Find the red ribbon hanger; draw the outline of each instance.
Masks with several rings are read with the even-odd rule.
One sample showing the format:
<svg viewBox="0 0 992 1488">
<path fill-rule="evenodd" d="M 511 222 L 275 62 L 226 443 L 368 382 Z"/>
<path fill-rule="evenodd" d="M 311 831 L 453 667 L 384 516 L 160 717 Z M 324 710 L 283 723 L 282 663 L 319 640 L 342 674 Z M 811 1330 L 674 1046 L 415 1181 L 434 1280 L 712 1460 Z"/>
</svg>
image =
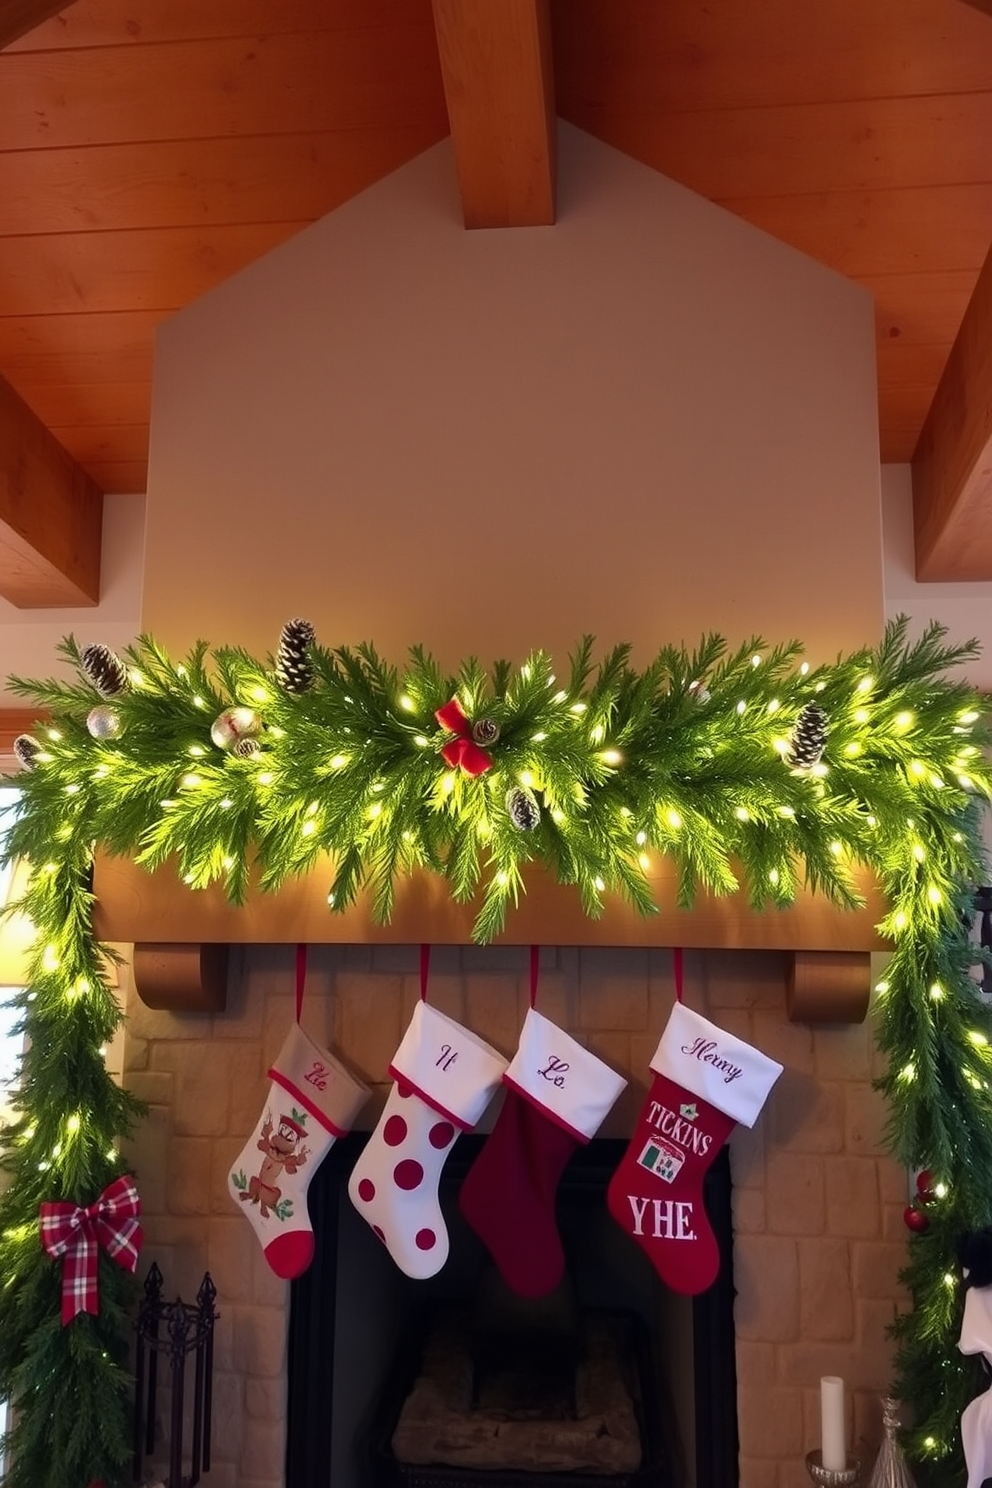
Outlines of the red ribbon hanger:
<svg viewBox="0 0 992 1488">
<path fill-rule="evenodd" d="M 468 776 L 476 777 L 492 767 L 492 757 L 472 740 L 471 723 L 457 699 L 453 698 L 435 712 L 439 724 L 457 736 L 443 745 L 440 752 L 447 764 L 454 769 L 461 767 Z"/>
<path fill-rule="evenodd" d="M 530 1006 L 532 1010 L 536 1007 L 539 971 L 540 946 L 531 944 L 530 949 Z"/>
</svg>

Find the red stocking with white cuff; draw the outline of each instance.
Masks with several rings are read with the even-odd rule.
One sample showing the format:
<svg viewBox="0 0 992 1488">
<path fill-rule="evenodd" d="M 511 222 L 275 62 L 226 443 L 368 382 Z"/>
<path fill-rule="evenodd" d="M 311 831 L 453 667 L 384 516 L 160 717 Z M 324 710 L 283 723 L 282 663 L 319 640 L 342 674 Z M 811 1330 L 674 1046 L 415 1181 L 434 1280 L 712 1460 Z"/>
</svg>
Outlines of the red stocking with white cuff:
<svg viewBox="0 0 992 1488">
<path fill-rule="evenodd" d="M 611 1215 L 643 1249 L 666 1284 L 675 1291 L 692 1296 L 711 1287 L 719 1271 L 719 1251 L 705 1208 L 702 1189 L 706 1172 L 736 1124 L 753 1125 L 782 1066 L 678 1002 L 649 1065 L 655 1076 L 635 1126 L 634 1136 L 608 1188 L 607 1203 Z"/>
<path fill-rule="evenodd" d="M 578 1147 L 591 1139 L 628 1082 L 534 1009 L 528 1010 L 515 1057 L 504 1074 L 505 1101 L 492 1132 L 461 1186 L 458 1207 L 488 1248 L 506 1285 L 520 1296 L 537 1298 L 551 1291 L 563 1277 L 564 1258 L 555 1215 L 556 1190 L 565 1165 Z"/>
<path fill-rule="evenodd" d="M 419 1004 L 389 1070 L 395 1082 L 375 1130 L 350 1176 L 348 1190 L 352 1203 L 386 1246 L 400 1270 L 415 1279 L 426 1279 L 441 1270 L 448 1255 L 449 1241 L 438 1198 L 438 1183 L 445 1160 L 459 1132 L 471 1129 L 480 1119 L 498 1086 L 507 1061 L 476 1035 L 422 1000 Z"/>
</svg>

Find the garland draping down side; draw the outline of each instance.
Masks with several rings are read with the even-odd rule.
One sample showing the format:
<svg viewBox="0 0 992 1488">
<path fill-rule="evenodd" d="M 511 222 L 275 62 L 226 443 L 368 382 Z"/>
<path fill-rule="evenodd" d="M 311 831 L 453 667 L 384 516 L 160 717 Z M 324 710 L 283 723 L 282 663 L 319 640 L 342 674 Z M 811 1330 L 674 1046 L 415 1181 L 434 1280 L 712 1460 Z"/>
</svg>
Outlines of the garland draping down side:
<svg viewBox="0 0 992 1488">
<path fill-rule="evenodd" d="M 484 671 L 473 659 L 448 676 L 418 647 L 400 672 L 367 647 L 323 649 L 306 621 L 289 622 L 275 660 L 199 644 L 181 664 L 145 637 L 121 661 L 104 648 L 62 644 L 77 680 L 11 683 L 51 717 L 17 744 L 23 805 L 7 839 L 6 858 L 28 857 L 34 868 L 22 903 L 40 932 L 22 1007 L 29 1044 L 3 1162 L 13 1181 L 0 1201 L 0 1392 L 17 1400 L 9 1488 L 59 1488 L 97 1478 L 121 1484 L 127 1454 L 126 1327 L 120 1269 L 100 1257 L 100 1314 L 59 1327 L 59 1274 L 37 1241 L 40 1202 L 85 1203 L 125 1171 L 118 1147 L 139 1107 L 107 1077 L 100 1052 L 120 1020 L 92 935 L 89 875 L 94 845 L 152 867 L 170 861 L 194 889 L 221 879 L 232 901 L 243 902 L 254 874 L 264 890 L 309 871 L 327 853 L 335 863 L 328 903 L 339 911 L 365 891 L 374 917 L 389 919 L 396 880 L 417 866 L 444 876 L 456 900 L 477 902 L 476 939 L 491 940 L 523 890 L 526 864 L 538 860 L 596 916 L 611 892 L 652 913 L 651 859 L 664 855 L 676 864 L 682 905 L 701 887 L 722 894 L 744 886 L 756 908 L 787 905 L 803 883 L 845 907 L 858 904 L 856 870 L 867 866 L 883 886 L 889 909 L 880 927 L 894 949 L 874 1005 L 892 1152 L 910 1168 L 925 1169 L 905 1276 L 914 1306 L 899 1319 L 896 1394 L 913 1408 L 908 1451 L 941 1484 L 960 1478 L 959 1412 L 974 1393 L 969 1364 L 955 1350 L 961 1306 L 954 1246 L 959 1233 L 992 1223 L 992 1022 L 970 973 L 975 954 L 966 934 L 975 887 L 986 880 L 977 816 L 992 791 L 984 697 L 946 671 L 977 653 L 974 644 L 948 646 L 938 625 L 911 642 L 904 619 L 890 625 L 880 645 L 811 670 L 794 643 L 769 649 L 758 640 L 732 654 L 712 635 L 694 652 L 668 646 L 642 671 L 619 646 L 596 666 L 586 638 L 559 679 L 546 653 Z"/>
</svg>

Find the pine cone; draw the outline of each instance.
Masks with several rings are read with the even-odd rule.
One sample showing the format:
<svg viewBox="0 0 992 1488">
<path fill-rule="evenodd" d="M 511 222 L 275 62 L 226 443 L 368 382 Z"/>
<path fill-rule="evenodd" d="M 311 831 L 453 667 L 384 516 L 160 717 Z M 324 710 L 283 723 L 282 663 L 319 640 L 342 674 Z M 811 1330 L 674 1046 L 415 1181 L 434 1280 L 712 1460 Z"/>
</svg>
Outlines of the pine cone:
<svg viewBox="0 0 992 1488">
<path fill-rule="evenodd" d="M 278 684 L 291 694 L 300 694 L 306 691 L 313 685 L 314 673 L 308 654 L 309 648 L 315 638 L 314 626 L 305 619 L 296 618 L 286 623 L 282 629 L 276 661 L 276 676 Z"/>
<path fill-rule="evenodd" d="M 43 746 L 37 739 L 28 734 L 19 734 L 13 742 L 13 753 L 22 767 L 27 768 L 33 768 L 38 754 L 42 751 Z"/>
<path fill-rule="evenodd" d="M 241 758 L 252 758 L 260 752 L 261 744 L 257 737 L 247 736 L 237 740 L 230 752 Z"/>
<path fill-rule="evenodd" d="M 110 698 L 124 691 L 128 684 L 128 673 L 124 663 L 108 646 L 101 644 L 94 644 L 86 647 L 81 654 L 81 663 L 88 676 L 102 696 Z"/>
<path fill-rule="evenodd" d="M 828 719 L 824 711 L 813 701 L 803 707 L 796 722 L 786 760 L 791 769 L 809 769 L 816 765 L 822 757 L 826 745 Z"/>
<path fill-rule="evenodd" d="M 505 803 L 508 814 L 514 826 L 520 831 L 532 831 L 538 826 L 540 818 L 540 808 L 534 796 L 529 790 L 518 786 L 510 789 L 507 793 Z"/>
<path fill-rule="evenodd" d="M 500 727 L 497 721 L 488 717 L 481 717 L 472 724 L 471 733 L 473 741 L 481 747 L 488 748 L 495 744 L 500 738 Z"/>
</svg>

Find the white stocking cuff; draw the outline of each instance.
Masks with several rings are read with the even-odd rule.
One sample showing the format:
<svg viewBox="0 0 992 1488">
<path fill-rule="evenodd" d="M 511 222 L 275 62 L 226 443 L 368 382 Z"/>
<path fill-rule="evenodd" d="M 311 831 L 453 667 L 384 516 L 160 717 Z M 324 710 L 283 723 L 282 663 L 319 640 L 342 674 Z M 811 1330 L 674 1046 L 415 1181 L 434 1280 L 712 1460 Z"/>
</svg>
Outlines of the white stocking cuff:
<svg viewBox="0 0 992 1488">
<path fill-rule="evenodd" d="M 518 1049 L 504 1077 L 506 1083 L 542 1110 L 553 1121 L 584 1143 L 591 1139 L 627 1084 L 626 1080 L 532 1007 L 527 1014 L 521 1033 Z"/>
<path fill-rule="evenodd" d="M 470 1129 L 478 1122 L 498 1087 L 507 1062 L 498 1052 L 475 1034 L 423 1000 L 416 1005 L 411 1022 L 390 1066 L 390 1074 L 394 1079 L 406 1081 L 426 1103 L 463 1129 Z"/>
<path fill-rule="evenodd" d="M 650 1064 L 651 1069 L 710 1104 L 739 1123 L 749 1127 L 753 1125 L 774 1083 L 782 1071 L 783 1066 L 680 1003 L 672 1008 L 669 1021 Z"/>
</svg>

